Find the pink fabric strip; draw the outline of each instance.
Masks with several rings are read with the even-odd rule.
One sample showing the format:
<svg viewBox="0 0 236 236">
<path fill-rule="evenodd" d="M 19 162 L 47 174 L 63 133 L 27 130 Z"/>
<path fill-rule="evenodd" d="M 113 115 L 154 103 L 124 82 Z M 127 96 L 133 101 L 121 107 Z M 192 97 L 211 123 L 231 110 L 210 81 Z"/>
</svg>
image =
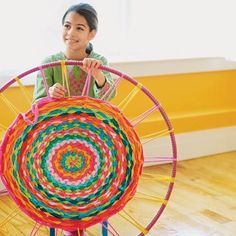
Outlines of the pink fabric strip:
<svg viewBox="0 0 236 236">
<path fill-rule="evenodd" d="M 138 125 L 140 123 L 154 111 L 159 107 L 159 105 L 155 105 L 155 106 L 141 114 L 132 120 L 131 123 L 134 127 Z"/>
<path fill-rule="evenodd" d="M 118 78 L 106 92 L 101 98 L 102 101 L 109 93 L 109 97 L 107 99 L 109 102 L 109 99 L 112 93 L 118 86 L 118 85 L 122 78 L 122 76 Z"/>
<path fill-rule="evenodd" d="M 0 190 L 0 196 L 7 195 L 8 193 L 9 192 L 5 189 L 1 189 L 3 190 Z"/>
<path fill-rule="evenodd" d="M 119 234 L 111 224 L 107 221 L 107 222 L 109 226 L 110 227 L 111 227 L 114 232 L 119 236 Z"/>
<path fill-rule="evenodd" d="M 118 234 L 115 230 L 115 234 L 107 227 L 105 227 L 107 226 L 103 224 L 103 223 L 101 223 L 103 227 L 107 229 L 108 231 L 109 232 L 110 232 L 112 236 L 120 236 L 120 234 Z M 108 224 L 110 225 L 109 222 Z"/>
<path fill-rule="evenodd" d="M 44 71 L 42 67 L 42 66 L 39 67 L 43 80 L 43 81 L 47 95 L 47 97 L 50 97 L 49 92 L 49 90 L 47 82 Z"/>
<path fill-rule="evenodd" d="M 145 163 L 160 162 L 164 162 L 175 161 L 177 160 L 172 157 L 145 157 L 144 161 Z"/>
<path fill-rule="evenodd" d="M 88 72 L 84 87 L 82 92 L 82 96 L 88 96 L 91 82 L 92 72 L 91 70 L 88 70 Z"/>
<path fill-rule="evenodd" d="M 34 225 L 34 226 L 30 234 L 30 236 L 32 236 L 36 235 L 36 234 L 40 228 L 42 226 L 40 224 L 36 222 Z"/>
<path fill-rule="evenodd" d="M 32 110 L 31 108 L 33 115 L 34 113 L 34 120 L 32 121 L 27 118 L 24 113 L 20 113 L 20 114 L 26 122 L 28 125 L 32 125 L 36 123 L 38 119 L 39 113 L 38 109 L 38 105 L 37 104 L 33 104 L 32 106 Z"/>
</svg>

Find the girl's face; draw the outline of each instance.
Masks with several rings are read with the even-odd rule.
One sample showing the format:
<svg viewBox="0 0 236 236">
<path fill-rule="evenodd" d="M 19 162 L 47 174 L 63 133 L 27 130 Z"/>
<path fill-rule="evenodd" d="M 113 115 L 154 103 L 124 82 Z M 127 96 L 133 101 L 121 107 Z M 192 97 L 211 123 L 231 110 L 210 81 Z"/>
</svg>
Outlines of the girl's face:
<svg viewBox="0 0 236 236">
<path fill-rule="evenodd" d="M 89 27 L 85 18 L 81 15 L 75 12 L 70 12 L 66 15 L 65 20 L 63 26 L 63 40 L 66 45 L 67 49 L 74 51 L 83 50 L 84 52 L 86 48 L 89 42 L 89 41 L 93 39 L 96 33 L 95 29 L 90 32 L 90 31 Z"/>
</svg>

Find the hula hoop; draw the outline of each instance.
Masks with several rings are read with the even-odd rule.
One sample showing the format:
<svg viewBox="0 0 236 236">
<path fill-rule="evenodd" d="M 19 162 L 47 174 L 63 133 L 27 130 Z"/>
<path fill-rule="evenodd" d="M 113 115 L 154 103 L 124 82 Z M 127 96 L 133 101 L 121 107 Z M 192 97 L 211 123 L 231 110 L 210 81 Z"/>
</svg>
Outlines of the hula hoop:
<svg viewBox="0 0 236 236">
<path fill-rule="evenodd" d="M 168 160 L 171 160 L 172 168 L 170 179 L 171 179 L 166 193 L 164 199 L 163 203 L 149 224 L 145 228 L 147 232 L 151 229 L 158 220 L 165 208 L 172 192 L 174 184 L 174 179 L 176 175 L 177 152 L 176 147 L 176 143 L 174 134 L 173 129 L 168 117 L 165 112 L 161 105 L 151 93 L 143 86 L 138 83 L 138 82 L 128 75 L 120 72 L 112 68 L 105 66 L 100 66 L 101 70 L 109 72 L 127 81 L 133 85 L 139 87 L 142 92 L 149 98 L 160 113 L 167 127 L 170 139 L 172 151 L 172 157 Z M 7 170 L 3 168 L 4 164 L 3 155 L 6 150 L 4 148 L 9 140 L 8 138 L 16 127 L 16 121 L 8 131 L 3 140 L 4 140 L 0 147 L 0 151 L 1 177 L 4 183 L 12 197 L 15 201 L 19 203 L 10 186 L 4 175 L 4 171 Z M 42 65 L 39 67 L 35 67 L 19 75 L 15 78 L 10 81 L 0 88 L 0 94 L 4 91 L 10 86 L 16 82 L 17 82 L 17 79 L 21 79 L 32 73 L 36 72 L 40 70 L 45 69 L 50 67 L 61 66 L 61 61 Z M 35 123 L 34 117 L 35 113 L 35 107 L 33 107 L 31 111 L 23 115 L 19 115 L 17 119 L 17 123 L 21 118 L 25 121 L 29 120 L 28 125 Z M 81 66 L 83 62 L 77 61 L 65 61 L 65 65 Z M 106 103 L 98 99 L 101 106 L 107 106 L 106 109 L 117 109 L 112 106 L 110 106 Z M 43 102 L 39 102 L 40 106 L 36 109 L 44 108 L 44 106 L 48 101 L 44 100 Z M 127 198 L 128 202 L 134 194 L 136 187 L 133 187 L 132 192 Z M 118 120 L 123 119 L 127 122 L 124 126 L 130 126 L 130 123 L 122 115 Z M 138 166 L 136 175 L 140 174 L 141 172 L 142 163 Z M 86 96 L 81 98 L 87 101 L 85 102 L 94 102 L 93 99 L 87 99 Z M 67 100 L 72 103 L 76 103 L 76 99 L 70 98 Z M 47 224 L 43 222 L 46 225 L 55 227 L 60 225 L 56 224 Z M 142 152 L 142 148 L 138 147 L 137 152 Z M 69 105 L 63 102 L 63 107 L 68 105 L 69 110 Z M 86 228 L 92 225 L 90 224 L 85 224 Z M 120 206 L 116 212 L 122 209 L 122 206 Z M 142 161 L 142 157 L 138 157 L 137 159 Z M 57 106 L 59 102 L 55 102 L 54 105 Z M 25 210 L 21 207 L 24 212 L 29 215 Z M 73 227 L 69 227 L 65 229 L 73 229 Z M 144 232 L 142 232 L 138 235 L 144 235 Z M 101 219 L 95 222 L 97 223 L 103 219 Z M 78 226 L 83 228 L 82 225 L 75 225 Z M 133 134 L 137 139 L 136 134 Z M 78 105 L 82 107 L 81 103 Z M 115 111 L 118 113 L 119 113 L 119 111 Z"/>
</svg>

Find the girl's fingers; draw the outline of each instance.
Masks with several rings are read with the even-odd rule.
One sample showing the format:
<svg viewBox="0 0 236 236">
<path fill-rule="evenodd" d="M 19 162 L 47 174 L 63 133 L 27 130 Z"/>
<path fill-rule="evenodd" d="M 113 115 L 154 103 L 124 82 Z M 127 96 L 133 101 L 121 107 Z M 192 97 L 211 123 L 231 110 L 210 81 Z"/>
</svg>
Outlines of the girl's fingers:
<svg viewBox="0 0 236 236">
<path fill-rule="evenodd" d="M 64 96 L 55 92 L 53 93 L 52 93 L 51 97 L 56 98 L 63 98 Z"/>
<path fill-rule="evenodd" d="M 87 70 L 87 62 L 86 57 L 83 61 L 82 69 L 86 72 Z"/>
<path fill-rule="evenodd" d="M 83 68 L 86 69 L 87 69 L 88 65 L 88 59 L 86 57 L 83 61 Z"/>
<path fill-rule="evenodd" d="M 87 60 L 86 64 L 88 69 L 91 69 L 92 61 L 93 60 Z"/>
<path fill-rule="evenodd" d="M 90 58 L 85 58 L 83 61 L 83 68 L 88 70 L 89 69 L 93 69 L 91 70 L 95 69 L 98 69 L 101 64 L 102 63 L 98 60 Z"/>
<path fill-rule="evenodd" d="M 96 61 L 95 68 L 98 69 L 100 67 L 102 63 L 100 61 Z"/>
<path fill-rule="evenodd" d="M 55 87 L 54 90 L 54 92 L 59 94 L 64 95 L 65 93 L 65 91 L 64 90 L 60 90 L 62 89 L 60 88 Z"/>
<path fill-rule="evenodd" d="M 49 89 L 49 93 L 51 97 L 56 98 L 61 98 L 65 96 L 65 90 L 63 86 L 58 83 L 55 84 L 51 87 Z"/>
<path fill-rule="evenodd" d="M 65 89 L 61 84 L 57 83 L 53 85 L 54 88 L 61 91 L 65 92 Z"/>
<path fill-rule="evenodd" d="M 95 60 L 93 61 L 92 62 L 91 68 L 94 69 L 98 69 L 101 64 L 99 61 Z"/>
</svg>

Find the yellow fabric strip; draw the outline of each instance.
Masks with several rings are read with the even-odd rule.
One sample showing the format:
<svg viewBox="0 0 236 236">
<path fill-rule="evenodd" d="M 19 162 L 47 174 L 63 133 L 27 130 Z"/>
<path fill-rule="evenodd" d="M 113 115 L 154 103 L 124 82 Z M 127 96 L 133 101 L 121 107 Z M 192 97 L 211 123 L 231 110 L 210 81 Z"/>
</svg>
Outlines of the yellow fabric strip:
<svg viewBox="0 0 236 236">
<path fill-rule="evenodd" d="M 8 215 L 1 223 L 0 221 L 0 228 L 1 228 L 5 225 L 13 218 L 20 212 L 20 209 L 18 208 L 14 208 L 16 209 L 12 209 L 14 210 L 10 213 Z"/>
<path fill-rule="evenodd" d="M 63 79 L 63 85 L 64 89 L 66 84 L 66 88 L 68 93 L 69 98 L 71 96 L 70 91 L 68 78 L 66 64 L 65 66 L 65 61 L 63 60 L 61 60 L 62 77 Z"/>
<path fill-rule="evenodd" d="M 146 135 L 141 137 L 141 140 L 143 139 L 147 139 L 147 140 L 140 141 L 142 142 L 140 143 L 145 144 L 159 137 L 165 136 L 166 135 L 174 131 L 173 130 L 173 129 L 170 130 L 167 129 L 163 130 L 150 134 Z"/>
<path fill-rule="evenodd" d="M 1 124 L 0 125 L 0 129 L 4 131 L 8 130 L 7 129 L 7 127 Z"/>
<path fill-rule="evenodd" d="M 12 104 L 13 103 L 9 101 L 3 93 L 0 93 L 1 97 L 1 98 L 6 105 L 8 105 L 8 106 L 11 110 L 11 111 L 17 115 L 21 112 Z"/>
<path fill-rule="evenodd" d="M 57 232 L 58 236 L 62 236 L 63 234 L 63 230 L 61 229 L 62 230 L 57 229 Z"/>
<path fill-rule="evenodd" d="M 143 86 L 141 83 L 137 83 L 137 85 L 136 86 L 141 90 Z"/>
<path fill-rule="evenodd" d="M 92 231 L 86 230 L 87 234 L 90 236 L 97 236 L 91 232 Z"/>
<path fill-rule="evenodd" d="M 134 89 L 122 100 L 118 106 L 122 112 L 125 109 L 130 102 L 141 89 L 142 88 L 142 84 L 138 83 Z"/>
<path fill-rule="evenodd" d="M 173 128 L 172 130 L 164 129 L 166 130 L 162 130 L 151 134 L 146 135 L 141 137 L 141 139 L 146 139 L 147 138 L 154 137 L 155 135 L 155 137 L 159 135 L 167 134 L 173 131 Z"/>
<path fill-rule="evenodd" d="M 166 205 L 168 201 L 162 198 L 149 194 L 144 193 L 140 191 L 138 191 L 134 197 L 135 198 L 150 200 L 162 203 L 162 204 Z M 142 196 L 137 196 L 140 195 Z"/>
<path fill-rule="evenodd" d="M 65 89 L 65 82 L 63 69 L 65 66 L 65 61 L 62 60 L 61 63 L 62 77 L 62 81 L 63 83 L 62 85 Z"/>
<path fill-rule="evenodd" d="M 144 200 L 153 201 L 166 205 L 167 205 L 167 201 L 166 201 L 163 199 L 157 199 L 141 196 L 134 196 L 134 199 L 140 199 Z"/>
<path fill-rule="evenodd" d="M 143 179 L 151 180 L 166 181 L 172 183 L 174 183 L 175 178 L 168 176 L 163 176 L 154 174 L 146 173 L 143 172 L 140 178 Z"/>
<path fill-rule="evenodd" d="M 32 104 L 32 98 L 31 100 L 30 96 L 26 90 L 24 86 L 18 77 L 15 78 L 15 79 L 17 83 L 19 86 L 19 87 L 28 103 L 29 103 L 30 107 Z"/>
<path fill-rule="evenodd" d="M 118 214 L 133 225 L 137 228 L 145 235 L 148 233 L 148 230 L 143 226 L 127 212 L 123 209 L 121 213 L 120 211 Z M 122 214 L 123 211 L 126 214 Z"/>
</svg>

